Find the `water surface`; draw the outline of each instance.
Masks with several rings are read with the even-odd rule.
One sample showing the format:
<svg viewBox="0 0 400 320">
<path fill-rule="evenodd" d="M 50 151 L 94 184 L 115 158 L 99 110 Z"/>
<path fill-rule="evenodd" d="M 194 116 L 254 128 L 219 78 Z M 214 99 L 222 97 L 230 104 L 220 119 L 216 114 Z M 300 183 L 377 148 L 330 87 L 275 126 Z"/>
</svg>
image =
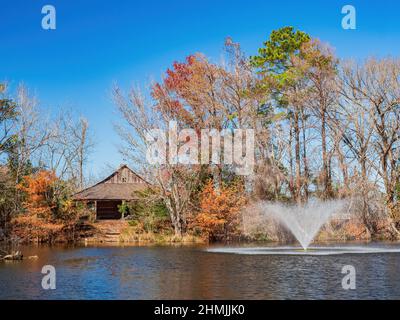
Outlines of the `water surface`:
<svg viewBox="0 0 400 320">
<path fill-rule="evenodd" d="M 332 255 L 246 255 L 212 252 L 208 252 L 205 246 L 181 247 L 162 246 L 96 247 L 77 247 L 49 246 L 35 247 L 22 247 L 25 256 L 38 255 L 40 259 L 15 262 L 0 263 L 0 299 L 7 299 L 400 299 L 400 253 L 393 252 L 383 253 Z M 56 290 L 43 290 L 41 286 L 43 265 L 52 265 L 56 268 L 57 276 Z M 356 270 L 356 290 L 344 290 L 341 285 L 342 277 L 341 270 L 344 265 L 353 265 Z M 398 249 L 400 245 L 378 245 L 385 248 Z"/>
</svg>

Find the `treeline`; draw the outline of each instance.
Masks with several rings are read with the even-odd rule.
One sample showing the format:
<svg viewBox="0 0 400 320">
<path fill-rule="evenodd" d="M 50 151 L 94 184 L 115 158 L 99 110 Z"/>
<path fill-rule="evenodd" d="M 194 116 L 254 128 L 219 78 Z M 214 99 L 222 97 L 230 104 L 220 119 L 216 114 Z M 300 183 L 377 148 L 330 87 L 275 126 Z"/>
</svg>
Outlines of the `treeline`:
<svg viewBox="0 0 400 320">
<path fill-rule="evenodd" d="M 77 117 L 69 110 L 60 110 L 58 114 L 53 114 L 47 109 L 40 108 L 37 98 L 29 93 L 28 89 L 22 84 L 13 92 L 3 83 L 0 87 L 0 155 L 1 159 L 0 174 L 0 239 L 13 236 L 48 239 L 53 234 L 77 218 L 77 211 L 74 207 L 71 198 L 72 194 L 83 187 L 85 183 L 85 165 L 93 144 L 90 137 L 88 121 L 82 117 Z"/>
<path fill-rule="evenodd" d="M 200 53 L 189 56 L 182 62 L 175 62 L 160 82 L 152 83 L 149 95 L 133 87 L 126 95 L 118 86 L 114 88 L 115 101 L 124 122 L 117 128 L 126 146 L 121 150 L 156 186 L 158 200 L 162 199 L 168 210 L 176 235 L 198 229 L 212 238 L 218 235 L 225 237 L 240 234 L 240 212 L 244 204 L 260 201 L 279 201 L 302 204 L 311 198 L 326 199 L 348 198 L 351 204 L 351 211 L 370 237 L 374 237 L 384 229 L 392 237 L 398 237 L 400 228 L 399 189 L 400 63 L 399 58 L 367 59 L 362 62 L 339 60 L 327 45 L 304 32 L 288 27 L 273 31 L 256 56 L 248 57 L 242 52 L 239 44 L 228 38 L 225 43 L 223 63 L 215 63 Z M 233 165 L 224 165 L 221 157 L 209 165 L 192 165 L 172 164 L 150 165 L 145 157 L 149 146 L 148 133 L 154 128 L 168 131 L 169 121 L 176 121 L 179 130 L 190 128 L 199 132 L 203 129 L 229 130 L 255 129 L 255 166 L 253 175 L 237 177 Z M 184 145 L 190 139 L 186 137 L 179 144 Z"/>
<path fill-rule="evenodd" d="M 142 230 L 155 230 L 167 226 L 178 237 L 188 234 L 200 235 L 213 240 L 238 238 L 244 236 L 243 223 L 246 216 L 258 216 L 258 201 L 274 201 L 301 204 L 313 199 L 349 199 L 349 211 L 355 219 L 355 224 L 346 224 L 349 236 L 362 234 L 370 238 L 382 236 L 393 238 L 399 237 L 400 221 L 399 191 L 400 58 L 370 58 L 361 62 L 339 60 L 327 45 L 302 31 L 286 27 L 273 31 L 255 56 L 248 57 L 230 37 L 225 41 L 223 62 L 215 63 L 201 53 L 188 56 L 185 61 L 174 63 L 161 81 L 152 83 L 148 93 L 132 87 L 127 94 L 116 85 L 113 90 L 116 105 L 122 119 L 117 129 L 123 143 L 122 154 L 153 186 L 146 191 L 141 203 L 130 204 L 135 226 Z M 36 100 L 22 85 L 13 96 L 2 84 L 0 100 L 0 150 L 2 162 L 0 180 L 0 229 L 6 234 L 12 224 L 14 235 L 27 234 L 31 237 L 49 236 L 63 228 L 73 228 L 83 209 L 73 204 L 70 196 L 85 185 L 84 167 L 92 147 L 87 120 L 64 112 L 54 116 L 39 108 Z M 222 152 L 212 157 L 209 164 L 149 163 L 147 157 L 152 129 L 168 132 L 171 120 L 176 123 L 178 131 L 193 129 L 200 139 L 200 132 L 205 129 L 228 133 L 238 129 L 254 129 L 254 167 L 251 175 L 237 175 L 237 164 L 224 164 Z M 178 136 L 179 148 L 190 142 L 190 136 Z M 125 203 L 119 210 L 129 211 Z"/>
</svg>

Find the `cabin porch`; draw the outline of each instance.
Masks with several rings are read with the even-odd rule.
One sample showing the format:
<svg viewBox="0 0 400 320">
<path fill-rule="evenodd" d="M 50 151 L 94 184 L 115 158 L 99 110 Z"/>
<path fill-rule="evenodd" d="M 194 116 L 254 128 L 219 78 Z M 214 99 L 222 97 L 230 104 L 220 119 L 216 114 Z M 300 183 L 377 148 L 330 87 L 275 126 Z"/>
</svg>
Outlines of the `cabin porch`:
<svg viewBox="0 0 400 320">
<path fill-rule="evenodd" d="M 122 204 L 122 200 L 96 200 L 95 203 L 96 219 L 99 220 L 115 220 L 120 219 L 122 218 L 122 214 L 118 211 L 118 206 Z"/>
</svg>

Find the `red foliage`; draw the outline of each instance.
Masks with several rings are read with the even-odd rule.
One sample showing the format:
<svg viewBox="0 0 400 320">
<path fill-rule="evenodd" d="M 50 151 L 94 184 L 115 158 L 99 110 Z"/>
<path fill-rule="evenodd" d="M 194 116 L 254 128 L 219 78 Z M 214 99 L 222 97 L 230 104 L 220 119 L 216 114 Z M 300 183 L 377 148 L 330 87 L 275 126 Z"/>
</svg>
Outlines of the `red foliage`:
<svg viewBox="0 0 400 320">
<path fill-rule="evenodd" d="M 167 70 L 166 77 L 162 83 L 156 83 L 152 89 L 152 96 L 157 102 L 157 108 L 168 115 L 172 118 L 194 129 L 202 129 L 212 127 L 218 127 L 213 123 L 207 123 L 211 117 L 215 123 L 218 106 L 217 97 L 218 85 L 222 71 L 219 67 L 208 62 L 205 58 L 200 55 L 192 55 L 187 57 L 185 62 L 175 62 L 171 68 Z"/>
<path fill-rule="evenodd" d="M 186 63 L 174 62 L 173 65 L 173 70 L 169 69 L 168 68 L 167 73 L 168 77 L 164 80 L 165 85 L 168 90 L 175 90 L 180 91 L 185 89 L 185 84 L 189 83 L 192 79 L 193 74 L 194 70 L 193 71 L 193 66 L 196 60 L 195 56 L 191 55 L 186 58 Z"/>
</svg>

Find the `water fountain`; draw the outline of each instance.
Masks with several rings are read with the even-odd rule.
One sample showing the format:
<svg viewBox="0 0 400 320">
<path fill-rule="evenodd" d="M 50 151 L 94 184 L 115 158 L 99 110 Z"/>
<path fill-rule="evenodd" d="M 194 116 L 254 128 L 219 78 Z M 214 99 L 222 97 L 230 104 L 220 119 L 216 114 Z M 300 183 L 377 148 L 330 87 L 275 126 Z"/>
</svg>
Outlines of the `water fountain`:
<svg viewBox="0 0 400 320">
<path fill-rule="evenodd" d="M 263 210 L 278 220 L 288 228 L 300 243 L 304 250 L 306 250 L 320 229 L 328 220 L 332 215 L 340 210 L 344 207 L 345 202 L 340 200 L 322 202 L 322 201 L 313 200 L 305 204 L 297 205 L 287 205 L 276 203 L 269 203 L 263 204 Z"/>
<path fill-rule="evenodd" d="M 269 217 L 279 221 L 282 224 L 291 232 L 302 247 L 285 246 L 271 247 L 224 247 L 207 249 L 209 252 L 222 253 L 253 254 L 266 254 L 281 255 L 285 254 L 306 255 L 327 255 L 353 253 L 367 253 L 400 252 L 399 248 L 376 247 L 354 246 L 309 246 L 323 225 L 335 214 L 335 218 L 340 218 L 343 213 L 349 211 L 349 204 L 343 200 L 334 200 L 328 201 L 312 200 L 307 203 L 299 205 L 288 205 L 280 203 L 259 203 L 260 207 L 263 213 Z"/>
</svg>

